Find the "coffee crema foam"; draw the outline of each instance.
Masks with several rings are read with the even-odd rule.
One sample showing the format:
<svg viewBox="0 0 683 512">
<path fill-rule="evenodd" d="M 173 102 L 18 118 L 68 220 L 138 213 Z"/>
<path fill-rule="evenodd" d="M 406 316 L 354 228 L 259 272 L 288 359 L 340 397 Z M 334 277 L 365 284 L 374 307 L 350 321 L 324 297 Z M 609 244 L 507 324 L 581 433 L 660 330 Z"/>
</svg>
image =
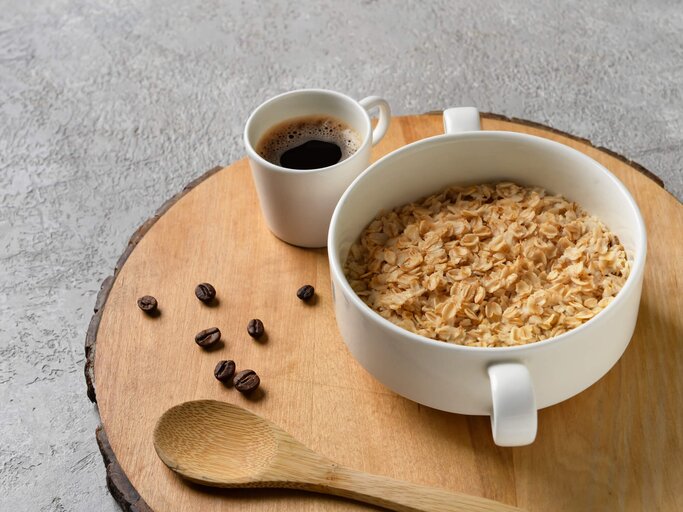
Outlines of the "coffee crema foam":
<svg viewBox="0 0 683 512">
<path fill-rule="evenodd" d="M 307 116 L 288 120 L 273 127 L 262 136 L 257 145 L 256 150 L 259 155 L 268 161 L 276 165 L 281 165 L 281 157 L 287 151 L 302 145 L 310 141 L 318 140 L 335 144 L 341 151 L 340 162 L 354 154 L 361 146 L 361 139 L 357 132 L 340 120 L 333 117 L 319 115 L 321 116 Z"/>
</svg>

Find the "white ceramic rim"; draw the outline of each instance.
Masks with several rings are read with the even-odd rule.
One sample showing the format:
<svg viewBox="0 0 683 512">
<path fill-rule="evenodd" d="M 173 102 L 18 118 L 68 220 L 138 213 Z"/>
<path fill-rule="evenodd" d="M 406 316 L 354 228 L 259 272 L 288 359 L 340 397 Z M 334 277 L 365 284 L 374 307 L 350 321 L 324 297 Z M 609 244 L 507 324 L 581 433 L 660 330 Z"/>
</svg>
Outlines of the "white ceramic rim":
<svg viewBox="0 0 683 512">
<path fill-rule="evenodd" d="M 334 91 L 323 89 L 298 89 L 300 90 L 289 91 L 273 97 L 258 106 L 250 115 L 245 125 L 243 137 L 248 157 L 269 170 L 289 174 L 308 174 L 332 171 L 339 167 L 348 163 L 355 157 L 363 152 L 367 146 L 372 144 L 373 131 L 368 111 L 357 101 L 347 95 Z M 312 169 L 292 169 L 276 165 L 268 161 L 259 155 L 252 145 L 248 135 L 255 116 L 263 110 L 275 103 L 294 96 L 306 95 L 312 93 L 323 94 L 336 97 L 353 105 L 363 113 L 366 135 L 361 145 L 353 155 L 330 166 Z"/>
<path fill-rule="evenodd" d="M 601 164 L 579 151 L 558 142 L 527 134 L 502 131 L 476 131 L 451 134 L 445 134 L 432 137 L 409 144 L 386 155 L 370 166 L 353 181 L 339 200 L 332 217 L 328 234 L 328 252 L 331 270 L 345 292 L 363 314 L 396 334 L 405 336 L 416 342 L 452 350 L 459 350 L 491 353 L 494 349 L 497 355 L 503 353 L 514 355 L 571 339 L 572 335 L 588 328 L 604 318 L 607 312 L 616 307 L 636 284 L 637 276 L 643 272 L 645 262 L 647 242 L 644 222 L 637 204 L 622 182 Z M 412 332 L 397 326 L 374 311 L 358 297 L 351 287 L 342 270 L 333 240 L 340 212 L 353 190 L 361 185 L 367 175 L 380 165 L 390 165 L 384 162 L 421 146 L 443 143 L 453 138 L 464 139 L 490 138 L 497 139 L 516 139 L 553 147 L 559 151 L 576 156 L 599 172 L 607 176 L 617 187 L 636 216 L 638 229 L 637 240 L 642 241 L 633 257 L 631 270 L 625 284 L 610 304 L 587 322 L 558 336 L 527 344 L 508 347 L 476 347 L 438 341 Z"/>
</svg>

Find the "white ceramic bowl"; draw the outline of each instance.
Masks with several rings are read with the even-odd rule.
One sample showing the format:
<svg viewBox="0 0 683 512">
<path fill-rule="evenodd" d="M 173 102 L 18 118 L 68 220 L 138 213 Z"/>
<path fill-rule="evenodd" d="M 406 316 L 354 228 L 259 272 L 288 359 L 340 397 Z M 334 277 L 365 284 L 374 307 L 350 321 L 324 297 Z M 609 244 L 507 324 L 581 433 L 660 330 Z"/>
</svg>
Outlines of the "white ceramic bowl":
<svg viewBox="0 0 683 512">
<path fill-rule="evenodd" d="M 374 163 L 352 183 L 340 200 L 333 215 L 328 236 L 328 249 L 337 322 L 342 335 L 352 354 L 362 366 L 383 384 L 405 397 L 433 408 L 456 413 L 491 416 L 494 440 L 498 445 L 511 446 L 529 444 L 535 439 L 537 410 L 568 399 L 598 381 L 620 358 L 632 336 L 638 312 L 646 252 L 646 235 L 641 215 L 635 202 L 622 183 L 599 163 L 570 147 L 542 138 L 511 132 L 479 131 L 479 117 L 475 108 L 448 109 L 443 115 L 447 134 L 430 138 L 405 146 Z M 603 221 L 619 238 L 626 250 L 631 264 L 631 272 L 623 288 L 606 308 L 585 324 L 555 338 L 521 346 L 497 348 L 468 347 L 436 341 L 407 331 L 391 323 L 369 308 L 353 291 L 343 273 L 343 265 L 351 245 L 380 210 L 390 210 L 441 190 L 450 185 L 483 183 L 501 180 L 542 187 L 576 202 Z"/>
</svg>

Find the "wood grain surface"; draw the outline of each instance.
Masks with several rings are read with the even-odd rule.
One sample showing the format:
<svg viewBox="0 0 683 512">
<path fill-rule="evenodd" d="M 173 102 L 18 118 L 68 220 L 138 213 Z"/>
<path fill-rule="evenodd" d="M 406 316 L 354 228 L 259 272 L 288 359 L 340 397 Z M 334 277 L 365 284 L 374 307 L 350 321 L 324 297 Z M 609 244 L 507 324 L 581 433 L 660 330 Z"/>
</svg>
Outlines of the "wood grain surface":
<svg viewBox="0 0 683 512">
<path fill-rule="evenodd" d="M 641 510 L 683 510 L 683 301 L 681 297 L 683 250 L 683 206 L 634 164 L 589 143 L 540 126 L 487 115 L 482 120 L 483 129 L 518 131 L 546 137 L 577 148 L 605 165 L 625 183 L 641 207 L 648 233 L 648 255 L 640 313 L 634 337 L 621 360 L 603 379 L 576 397 L 539 412 L 539 434 L 533 446 L 504 449 L 493 445 L 488 418 L 457 415 L 433 410 L 402 398 L 379 384 L 353 360 L 336 330 L 325 250 L 306 250 L 287 245 L 271 235 L 263 223 L 245 159 L 202 180 L 137 231 L 118 265 L 114 280 L 105 281 L 87 339 L 89 395 L 96 399 L 106 435 L 101 434 L 118 478 L 128 477 L 135 508 L 126 505 L 126 496 L 118 501 L 130 510 L 185 511 L 239 510 L 248 511 L 364 510 L 368 507 L 342 499 L 281 490 L 209 490 L 183 481 L 159 460 L 152 445 L 153 424 L 166 409 L 183 401 L 208 398 L 236 403 L 270 420 L 315 451 L 343 465 L 363 471 L 493 499 L 532 511 Z M 412 141 L 442 132 L 440 115 L 394 118 L 386 138 L 374 149 L 374 158 Z M 235 359 L 238 369 L 253 368 L 262 378 L 262 393 L 250 400 L 213 379 L 213 368 L 219 359 Z M 201 350 L 193 341 L 194 333 L 211 325 L 220 327 L 225 343 L 213 351 Z M 220 302 L 211 308 L 194 298 L 194 285 L 206 281 L 215 284 Z M 149 319 L 136 306 L 136 299 L 146 293 L 157 297 L 162 315 Z M 264 321 L 268 339 L 256 343 L 245 333 L 248 320 L 257 317 Z M 296 290 L 306 282 L 317 287 L 318 302 L 309 306 L 296 299 Z"/>
</svg>

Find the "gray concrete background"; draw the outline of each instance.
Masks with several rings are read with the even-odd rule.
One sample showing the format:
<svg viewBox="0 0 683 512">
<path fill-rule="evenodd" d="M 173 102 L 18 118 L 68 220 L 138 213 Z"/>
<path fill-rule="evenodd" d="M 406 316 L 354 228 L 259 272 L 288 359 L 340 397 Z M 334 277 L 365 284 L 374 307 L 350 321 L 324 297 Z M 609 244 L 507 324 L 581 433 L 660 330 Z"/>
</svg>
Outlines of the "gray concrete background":
<svg viewBox="0 0 683 512">
<path fill-rule="evenodd" d="M 241 130 L 248 113 L 264 99 L 287 90 L 304 87 L 328 87 L 358 98 L 372 93 L 385 96 L 398 114 L 418 113 L 450 106 L 474 105 L 483 110 L 530 119 L 579 135 L 634 159 L 664 179 L 667 189 L 683 198 L 683 5 L 677 1 L 611 1 L 560 2 L 467 0 L 459 2 L 435 1 L 206 2 L 167 1 L 0 0 L 0 511 L 112 511 L 118 508 L 106 490 L 104 468 L 93 437 L 99 416 L 85 395 L 83 341 L 100 281 L 109 274 L 133 230 L 182 185 L 216 164 L 226 164 L 242 156 Z"/>
</svg>

